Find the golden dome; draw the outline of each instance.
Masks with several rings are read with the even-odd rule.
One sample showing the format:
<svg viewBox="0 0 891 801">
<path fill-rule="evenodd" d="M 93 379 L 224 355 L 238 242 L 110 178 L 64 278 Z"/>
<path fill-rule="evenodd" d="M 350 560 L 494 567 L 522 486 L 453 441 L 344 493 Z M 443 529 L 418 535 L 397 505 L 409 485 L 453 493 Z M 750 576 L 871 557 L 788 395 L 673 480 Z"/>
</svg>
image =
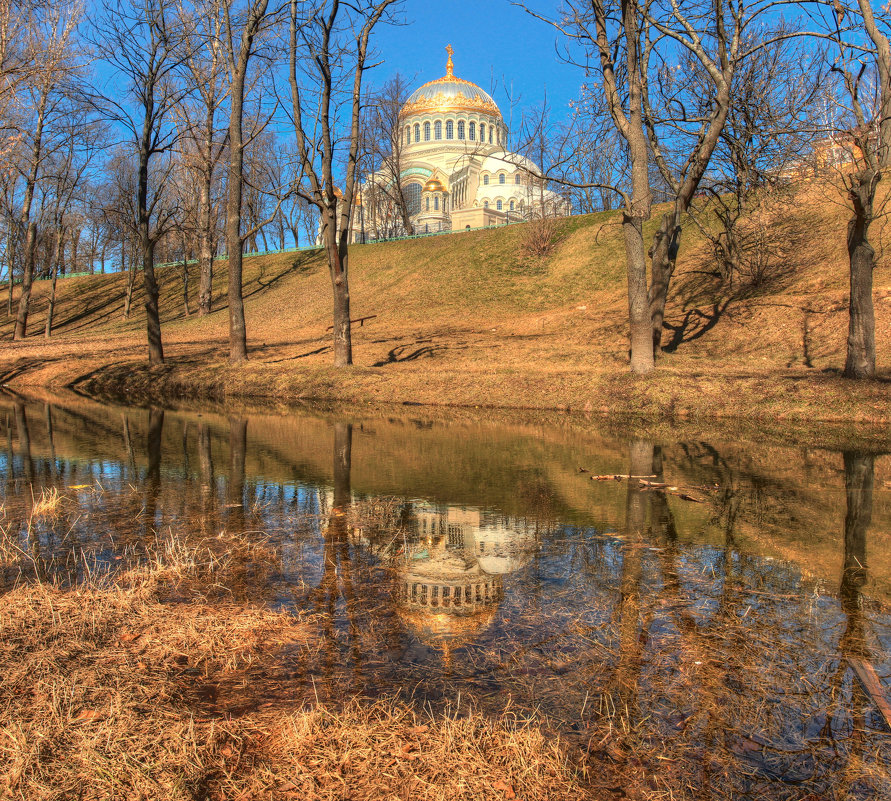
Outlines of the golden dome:
<svg viewBox="0 0 891 801">
<path fill-rule="evenodd" d="M 435 178 L 431 178 L 423 187 L 423 191 L 430 192 L 441 192 L 445 190 L 442 184 L 439 180 Z"/>
<path fill-rule="evenodd" d="M 487 93 L 474 83 L 455 77 L 453 73 L 452 50 L 450 44 L 446 49 L 448 53 L 447 70 L 444 77 L 426 83 L 413 92 L 399 113 L 401 118 L 424 113 L 464 111 L 476 112 L 502 118 L 499 108 Z"/>
</svg>

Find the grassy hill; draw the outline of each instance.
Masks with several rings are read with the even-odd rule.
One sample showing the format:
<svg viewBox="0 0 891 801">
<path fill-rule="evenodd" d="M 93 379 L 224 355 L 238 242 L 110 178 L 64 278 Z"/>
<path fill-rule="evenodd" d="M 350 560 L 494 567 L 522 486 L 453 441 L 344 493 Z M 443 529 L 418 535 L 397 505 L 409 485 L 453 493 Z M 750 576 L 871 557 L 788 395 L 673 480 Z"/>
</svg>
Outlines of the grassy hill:
<svg viewBox="0 0 891 801">
<path fill-rule="evenodd" d="M 245 259 L 245 298 L 251 363 L 238 370 L 225 368 L 227 325 L 225 260 L 216 264 L 214 311 L 209 317 L 185 316 L 181 267 L 160 270 L 162 323 L 169 365 L 151 372 L 138 367 L 144 358 L 144 319 L 138 290 L 130 319 L 123 319 L 124 274 L 59 280 L 55 331 L 49 344 L 42 338 L 49 282 L 35 284 L 30 340 L 10 346 L 12 320 L 0 310 L 0 381 L 51 385 L 79 380 L 94 389 L 119 387 L 137 393 L 338 397 L 345 400 L 387 400 L 532 407 L 619 408 L 642 413 L 697 414 L 712 407 L 717 413 L 751 416 L 783 414 L 801 418 L 884 420 L 889 418 L 886 383 L 869 383 L 852 392 L 836 375 L 843 363 L 847 321 L 846 208 L 837 190 L 825 185 L 804 185 L 774 201 L 764 275 L 760 281 L 723 282 L 716 277 L 710 244 L 692 224 L 687 226 L 666 317 L 668 349 L 656 377 L 643 383 L 627 375 L 627 306 L 624 255 L 619 216 L 616 212 L 573 217 L 563 221 L 550 255 L 538 259 L 523 252 L 524 225 L 350 248 L 352 317 L 377 316 L 353 331 L 355 368 L 347 373 L 330 368 L 331 289 L 323 254 L 311 251 L 252 257 Z M 880 373 L 887 378 L 891 364 L 891 270 L 881 255 L 888 235 L 880 221 L 873 230 L 881 261 L 874 278 Z M 736 410 L 727 404 L 729 380 L 749 399 Z M 191 309 L 196 308 L 197 267 L 190 270 Z"/>
</svg>

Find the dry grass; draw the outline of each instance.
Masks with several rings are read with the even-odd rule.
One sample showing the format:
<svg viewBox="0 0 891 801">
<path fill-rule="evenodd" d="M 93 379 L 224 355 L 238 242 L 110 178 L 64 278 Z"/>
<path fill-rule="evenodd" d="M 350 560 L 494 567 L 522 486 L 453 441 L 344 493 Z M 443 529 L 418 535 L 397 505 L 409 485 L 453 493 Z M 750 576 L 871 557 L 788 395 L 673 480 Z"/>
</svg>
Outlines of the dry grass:
<svg viewBox="0 0 891 801">
<path fill-rule="evenodd" d="M 277 681 L 266 669 L 280 652 L 309 653 L 318 647 L 309 622 L 286 612 L 224 604 L 210 604 L 188 589 L 188 579 L 198 574 L 219 579 L 228 566 L 209 545 L 189 546 L 172 537 L 159 538 L 139 565 L 116 575 L 96 575 L 85 584 L 67 592 L 48 585 L 20 586 L 0 598 L 0 797 L 20 799 L 370 799 L 433 799 L 476 798 L 573 799 L 595 797 L 582 783 L 558 740 L 548 737 L 535 722 L 508 717 L 495 721 L 480 715 L 436 715 L 397 701 L 351 702 L 337 709 L 286 693 L 276 696 Z M 164 603 L 174 587 L 178 603 Z"/>
<path fill-rule="evenodd" d="M 40 497 L 34 500 L 31 512 L 31 518 L 56 518 L 60 513 L 64 498 L 56 488 L 42 488 Z"/>
</svg>

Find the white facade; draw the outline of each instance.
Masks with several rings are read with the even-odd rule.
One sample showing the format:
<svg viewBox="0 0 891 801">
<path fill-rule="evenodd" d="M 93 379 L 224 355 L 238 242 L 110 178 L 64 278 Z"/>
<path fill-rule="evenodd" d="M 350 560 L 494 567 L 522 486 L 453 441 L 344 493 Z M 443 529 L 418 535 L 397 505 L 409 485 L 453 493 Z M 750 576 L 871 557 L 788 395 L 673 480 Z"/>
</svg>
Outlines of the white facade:
<svg viewBox="0 0 891 801">
<path fill-rule="evenodd" d="M 416 234 L 481 227 L 526 219 L 538 213 L 558 217 L 570 213 L 569 201 L 542 186 L 537 165 L 505 149 L 509 131 L 494 100 L 477 85 L 454 76 L 451 47 L 447 47 L 448 57 L 446 75 L 416 89 L 400 111 L 401 185 L 408 204 L 410 218 Z M 393 176 L 378 174 L 366 177 L 354 213 L 351 233 L 353 241 L 380 239 L 404 233 L 401 218 L 391 201 Z"/>
</svg>

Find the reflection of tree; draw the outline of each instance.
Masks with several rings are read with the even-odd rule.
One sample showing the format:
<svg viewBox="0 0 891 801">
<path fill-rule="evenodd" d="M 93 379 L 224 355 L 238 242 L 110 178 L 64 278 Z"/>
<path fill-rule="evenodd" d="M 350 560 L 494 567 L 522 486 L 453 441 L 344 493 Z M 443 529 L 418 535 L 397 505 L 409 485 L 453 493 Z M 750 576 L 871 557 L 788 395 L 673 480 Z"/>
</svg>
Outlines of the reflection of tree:
<svg viewBox="0 0 891 801">
<path fill-rule="evenodd" d="M 870 652 L 867 640 L 867 624 L 863 615 L 862 589 L 867 579 L 867 532 L 871 522 L 873 499 L 874 471 L 874 455 L 852 451 L 843 453 L 846 497 L 846 512 L 844 524 L 844 553 L 842 579 L 839 593 L 841 606 L 847 623 L 838 645 L 840 662 L 836 680 L 835 694 L 841 704 L 841 682 L 852 660 L 869 660 Z M 843 779 L 844 797 L 861 772 L 862 753 L 865 746 L 866 712 L 869 701 L 856 679 L 852 685 L 851 710 L 851 736 L 847 751 L 847 761 Z M 827 726 L 831 726 L 832 716 L 828 716 Z"/>
<path fill-rule="evenodd" d="M 212 456 L 210 430 L 204 422 L 198 424 L 197 440 L 199 472 L 201 485 L 202 523 L 205 533 L 211 529 L 211 521 L 216 510 L 215 497 L 215 486 L 214 465 Z"/>
<path fill-rule="evenodd" d="M 617 610 L 618 618 L 619 659 L 616 670 L 618 712 L 626 718 L 626 731 L 632 731 L 637 716 L 638 688 L 640 680 L 641 660 L 648 623 L 639 629 L 641 614 L 642 549 L 637 541 L 631 541 L 623 547 L 620 583 L 620 595 Z M 629 536 L 637 538 L 645 531 L 647 504 L 646 494 L 640 491 L 637 479 L 628 479 L 626 502 L 626 530 Z M 633 440 L 630 445 L 630 476 L 650 475 L 653 459 L 653 443 L 641 440 Z"/>
<path fill-rule="evenodd" d="M 229 447 L 230 455 L 229 478 L 227 489 L 227 524 L 231 533 L 243 531 L 245 519 L 245 473 L 248 419 L 242 417 L 230 416 L 229 421 Z"/>
<path fill-rule="evenodd" d="M 17 434 L 25 471 L 28 480 L 33 482 L 34 478 L 34 468 L 31 453 L 31 447 L 30 436 L 26 413 L 25 406 L 23 401 L 17 400 L 14 404 L 14 411 Z"/>
<path fill-rule="evenodd" d="M 352 423 L 336 422 L 334 427 L 333 472 L 333 502 L 324 536 L 323 563 L 323 574 L 316 592 L 316 605 L 323 618 L 326 638 L 325 677 L 330 682 L 336 662 L 337 646 L 335 628 L 336 603 L 340 593 L 339 575 L 342 579 L 353 652 L 354 664 L 358 670 L 361 659 L 355 615 L 356 611 L 352 582 L 352 565 L 348 539 L 348 514 L 351 501 L 351 463 Z M 329 693 L 334 688 L 329 686 Z"/>
<path fill-rule="evenodd" d="M 164 411 L 152 408 L 149 413 L 149 423 L 146 448 L 147 460 L 147 466 L 145 486 L 145 507 L 146 535 L 155 524 L 158 497 L 160 492 L 160 474 L 162 446 L 162 437 L 164 422 Z"/>
</svg>

